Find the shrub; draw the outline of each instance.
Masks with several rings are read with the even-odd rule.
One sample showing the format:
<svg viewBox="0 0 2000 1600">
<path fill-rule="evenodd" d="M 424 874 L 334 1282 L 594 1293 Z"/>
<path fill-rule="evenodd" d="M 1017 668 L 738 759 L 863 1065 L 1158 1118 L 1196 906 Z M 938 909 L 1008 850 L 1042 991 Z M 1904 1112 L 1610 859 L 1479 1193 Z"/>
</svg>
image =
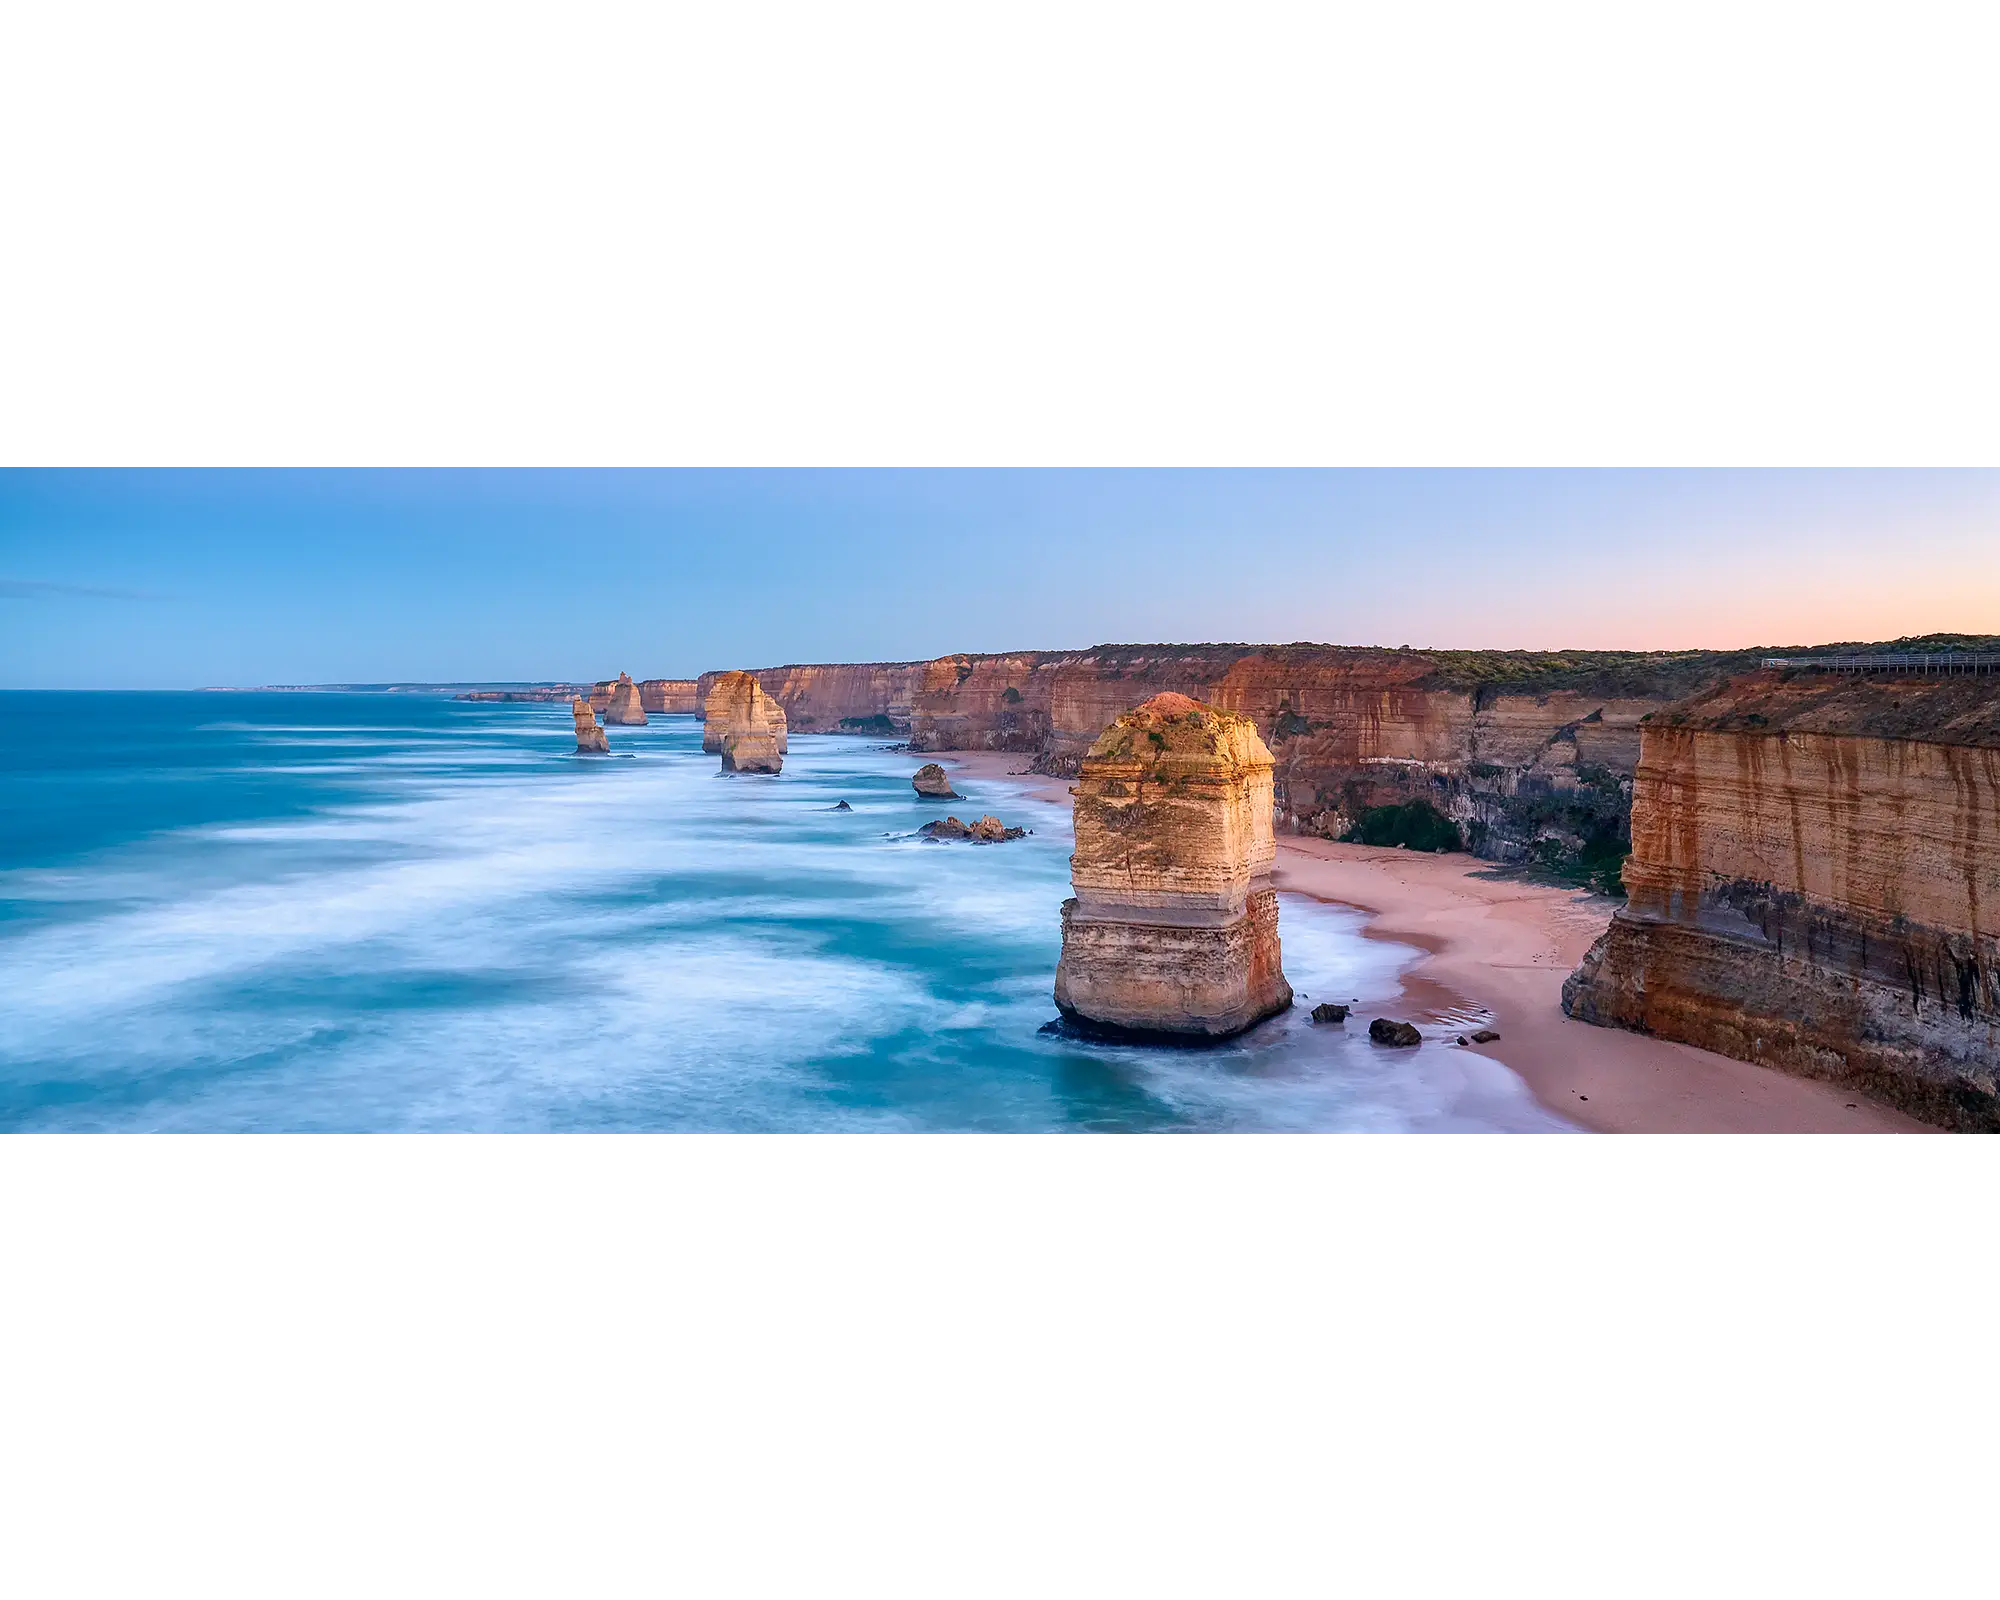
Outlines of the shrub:
<svg viewBox="0 0 2000 1600">
<path fill-rule="evenodd" d="M 1404 804 L 1375 807 L 1363 811 L 1345 837 L 1346 841 L 1386 847 L 1401 845 L 1414 850 L 1440 852 L 1461 850 L 1463 845 L 1457 826 L 1425 800 L 1414 800 Z"/>
</svg>

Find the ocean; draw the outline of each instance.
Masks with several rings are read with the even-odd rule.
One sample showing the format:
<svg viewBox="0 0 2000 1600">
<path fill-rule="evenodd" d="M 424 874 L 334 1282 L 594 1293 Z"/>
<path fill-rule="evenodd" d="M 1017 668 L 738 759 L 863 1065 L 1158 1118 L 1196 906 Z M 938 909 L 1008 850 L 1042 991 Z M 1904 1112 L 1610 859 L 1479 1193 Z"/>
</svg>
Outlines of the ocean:
<svg viewBox="0 0 2000 1600">
<path fill-rule="evenodd" d="M 1410 1052 L 1373 1047 L 1362 1028 L 1310 1025 L 1314 999 L 1391 1003 L 1415 950 L 1362 937 L 1360 913 L 1281 894 L 1283 965 L 1303 1003 L 1237 1041 L 1205 1051 L 1106 1046 L 1046 1035 L 1070 848 L 1067 808 L 1033 798 L 1021 782 L 960 778 L 962 819 L 987 811 L 1034 832 L 1006 845 L 932 844 L 914 831 L 944 808 L 915 799 L 908 777 L 922 759 L 858 736 L 795 736 L 781 776 L 721 776 L 691 717 L 611 730 L 612 757 L 575 757 L 568 705 L 460 703 L 438 693 L 0 693 L 0 1128 L 17 1131 L 1548 1131 L 1566 1128 L 1502 1065 L 1438 1039 Z"/>
</svg>

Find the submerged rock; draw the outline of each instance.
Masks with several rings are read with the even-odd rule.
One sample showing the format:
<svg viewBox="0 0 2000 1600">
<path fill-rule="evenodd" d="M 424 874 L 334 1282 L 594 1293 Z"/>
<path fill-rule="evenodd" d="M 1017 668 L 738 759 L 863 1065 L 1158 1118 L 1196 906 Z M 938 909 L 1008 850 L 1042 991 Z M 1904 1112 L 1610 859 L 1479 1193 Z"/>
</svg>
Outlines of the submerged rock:
<svg viewBox="0 0 2000 1600">
<path fill-rule="evenodd" d="M 943 767 L 936 763 L 928 763 L 918 769 L 911 779 L 917 795 L 927 798 L 946 799 L 963 798 L 956 794 Z"/>
<path fill-rule="evenodd" d="M 843 799 L 833 806 L 831 809 L 837 812 L 847 812 L 853 809 L 850 803 Z"/>
<path fill-rule="evenodd" d="M 608 741 L 604 730 L 598 725 L 594 711 L 588 701 L 582 698 L 574 698 L 572 704 L 577 753 L 608 753 Z"/>
<path fill-rule="evenodd" d="M 723 772 L 779 773 L 787 746 L 787 724 L 784 710 L 764 690 L 752 673 L 733 671 L 719 675 L 705 700 L 704 752 L 721 754 Z"/>
<path fill-rule="evenodd" d="M 971 838 L 971 829 L 954 816 L 948 816 L 944 819 L 924 824 L 918 831 L 921 836 L 936 840 L 962 840 Z"/>
<path fill-rule="evenodd" d="M 622 673 L 611 685 L 603 719 L 607 725 L 645 725 L 648 720 L 638 687 L 627 673 Z"/>
<path fill-rule="evenodd" d="M 1348 1005 L 1326 1002 L 1315 1006 L 1310 1014 L 1313 1023 L 1341 1023 L 1346 1020 L 1349 1010 Z"/>
<path fill-rule="evenodd" d="M 1369 1032 L 1370 1038 L 1377 1043 L 1398 1047 L 1409 1047 L 1421 1044 L 1422 1037 L 1418 1029 L 1408 1022 L 1378 1017 L 1370 1023 Z"/>
<path fill-rule="evenodd" d="M 1118 717 L 1090 748 L 1075 788 L 1074 897 L 1062 907 L 1063 943 L 1054 996 L 1064 1018 L 1084 1032 L 1190 1043 L 1228 1037 L 1291 1005 L 1293 993 L 1281 970 L 1277 902 L 1269 880 L 1274 857 L 1272 756 L 1249 719 L 1167 692 Z"/>
</svg>

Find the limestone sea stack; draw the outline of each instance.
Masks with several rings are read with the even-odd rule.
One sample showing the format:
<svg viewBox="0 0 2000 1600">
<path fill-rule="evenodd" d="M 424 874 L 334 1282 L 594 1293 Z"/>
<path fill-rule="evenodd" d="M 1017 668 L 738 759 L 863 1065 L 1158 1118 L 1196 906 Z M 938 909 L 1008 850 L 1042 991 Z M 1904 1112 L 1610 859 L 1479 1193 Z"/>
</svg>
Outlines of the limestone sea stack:
<svg viewBox="0 0 2000 1600">
<path fill-rule="evenodd" d="M 574 698 L 572 704 L 577 753 L 608 753 L 608 741 L 604 730 L 599 725 L 590 703 L 582 698 Z"/>
<path fill-rule="evenodd" d="M 942 799 L 961 799 L 954 791 L 944 768 L 936 763 L 928 763 L 918 769 L 912 778 L 913 787 L 920 797 Z"/>
<path fill-rule="evenodd" d="M 779 773 L 787 746 L 787 723 L 784 711 L 749 672 L 735 671 L 719 675 L 705 700 L 704 752 L 721 754 L 724 772 Z"/>
<path fill-rule="evenodd" d="M 642 703 L 638 687 L 628 673 L 621 673 L 612 685 L 604 716 L 605 723 L 609 725 L 638 726 L 646 724 L 648 719 Z"/>
<path fill-rule="evenodd" d="M 1069 1026 L 1102 1036 L 1194 1042 L 1231 1036 L 1290 1006 L 1293 993 L 1281 970 L 1277 903 L 1269 881 L 1273 860 L 1273 758 L 1251 720 L 1168 691 L 1119 716 L 1097 739 L 1081 763 L 1074 807 L 1073 897 L 1062 907 L 1063 946 L 1055 984 L 1055 1000 Z"/>
</svg>

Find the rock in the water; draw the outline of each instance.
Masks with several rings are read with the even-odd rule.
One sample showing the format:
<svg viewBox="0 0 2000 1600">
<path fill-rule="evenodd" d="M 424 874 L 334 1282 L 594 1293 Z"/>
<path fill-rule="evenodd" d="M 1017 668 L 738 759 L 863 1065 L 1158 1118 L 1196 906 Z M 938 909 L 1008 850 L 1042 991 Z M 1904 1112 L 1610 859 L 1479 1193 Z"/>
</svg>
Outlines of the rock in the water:
<svg viewBox="0 0 2000 1600">
<path fill-rule="evenodd" d="M 721 754 L 723 772 L 778 773 L 787 747 L 787 724 L 784 711 L 763 689 L 756 678 L 748 672 L 732 671 L 718 676 L 705 701 L 704 752 Z"/>
<path fill-rule="evenodd" d="M 1007 826 L 991 815 L 982 815 L 969 828 L 970 837 L 977 842 L 1002 842 L 1022 837 L 1026 830 Z"/>
<path fill-rule="evenodd" d="M 1313 1023 L 1340 1023 L 1345 1021 L 1348 1015 L 1348 1005 L 1326 1002 L 1315 1006 L 1310 1013 Z"/>
<path fill-rule="evenodd" d="M 1421 1044 L 1422 1036 L 1415 1026 L 1407 1022 L 1378 1017 L 1370 1023 L 1369 1032 L 1371 1039 L 1378 1043 L 1399 1047 L 1415 1046 Z"/>
<path fill-rule="evenodd" d="M 831 808 L 833 810 L 837 812 L 847 812 L 853 809 L 850 803 L 843 799 Z"/>
<path fill-rule="evenodd" d="M 1473 1033 L 1470 1037 L 1471 1042 L 1475 1044 L 1481 1044 L 1499 1041 L 1501 1036 L 1496 1032 L 1490 1029 L 1482 1029 Z"/>
<path fill-rule="evenodd" d="M 927 798 L 946 799 L 963 798 L 956 794 L 943 767 L 936 763 L 928 763 L 917 770 L 911 779 L 917 795 Z"/>
<path fill-rule="evenodd" d="M 1249 719 L 1167 692 L 1118 717 L 1095 742 L 1081 766 L 1074 807 L 1076 840 L 1071 873 L 1076 895 L 1063 906 L 1063 946 L 1054 997 L 1065 1018 L 1086 1032 L 1197 1041 L 1230 1036 L 1291 1005 L 1293 993 L 1281 970 L 1277 902 L 1269 881 L 1274 855 L 1272 756 Z"/>
<path fill-rule="evenodd" d="M 971 830 L 955 816 L 948 816 L 940 821 L 933 821 L 925 824 L 918 830 L 921 836 L 938 840 L 962 840 L 971 838 Z"/>
<path fill-rule="evenodd" d="M 582 698 L 574 698 L 572 704 L 577 753 L 608 753 L 607 737 L 588 701 Z"/>
<path fill-rule="evenodd" d="M 645 725 L 648 719 L 643 707 L 639 689 L 628 673 L 621 673 L 612 685 L 603 719 L 607 725 Z"/>
</svg>

